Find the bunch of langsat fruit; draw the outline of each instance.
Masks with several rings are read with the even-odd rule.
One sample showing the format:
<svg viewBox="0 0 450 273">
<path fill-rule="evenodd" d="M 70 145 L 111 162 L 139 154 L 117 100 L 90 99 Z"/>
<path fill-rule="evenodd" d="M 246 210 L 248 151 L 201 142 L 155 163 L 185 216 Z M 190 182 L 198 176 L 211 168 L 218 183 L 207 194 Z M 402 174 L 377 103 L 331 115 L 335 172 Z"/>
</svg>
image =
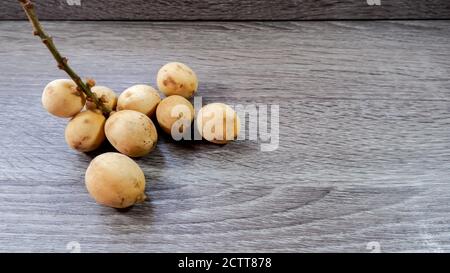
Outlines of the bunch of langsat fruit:
<svg viewBox="0 0 450 273">
<path fill-rule="evenodd" d="M 160 128 L 167 134 L 190 132 L 195 116 L 198 131 L 203 138 L 214 143 L 223 144 L 236 138 L 239 132 L 240 119 L 232 108 L 222 103 L 212 103 L 202 107 L 196 115 L 193 106 L 189 100 L 196 92 L 198 87 L 198 79 L 193 70 L 183 63 L 173 62 L 164 65 L 157 74 L 157 84 L 159 89 L 166 97 L 162 100 L 157 90 L 150 86 L 142 84 L 132 86 L 124 91 L 118 96 L 111 88 L 96 85 L 94 80 L 83 81 L 68 64 L 67 58 L 63 57 L 56 48 L 51 37 L 44 32 L 35 12 L 33 5 L 29 0 L 19 0 L 33 26 L 35 35 L 39 36 L 57 61 L 58 67 L 66 72 L 72 79 L 58 79 L 47 84 L 42 95 L 42 104 L 49 113 L 62 118 L 70 118 L 65 130 L 65 140 L 70 147 L 81 152 L 87 152 L 95 150 L 107 139 L 119 153 L 110 152 L 99 155 L 93 159 L 87 169 L 85 176 L 86 187 L 91 196 L 100 204 L 116 208 L 126 208 L 145 200 L 145 177 L 141 168 L 129 157 L 141 157 L 147 155 L 155 148 L 158 138 L 157 130 L 150 117 L 155 115 Z"/>
</svg>

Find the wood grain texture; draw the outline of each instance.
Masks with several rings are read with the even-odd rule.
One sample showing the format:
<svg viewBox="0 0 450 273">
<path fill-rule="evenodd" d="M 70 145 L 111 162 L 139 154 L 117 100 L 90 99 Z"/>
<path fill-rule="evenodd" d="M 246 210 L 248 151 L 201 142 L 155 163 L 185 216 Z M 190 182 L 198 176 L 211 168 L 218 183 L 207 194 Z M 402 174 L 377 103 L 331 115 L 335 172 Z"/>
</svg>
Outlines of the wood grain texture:
<svg viewBox="0 0 450 273">
<path fill-rule="evenodd" d="M 97 22 L 46 22 L 45 26 L 76 70 L 119 92 L 134 84 L 147 83 L 155 86 L 156 71 L 166 62 L 176 60 L 189 64 L 198 74 L 200 81 L 199 93 L 207 102 L 280 104 L 280 148 L 273 152 L 260 152 L 260 142 L 240 141 L 221 146 L 201 142 L 176 143 L 161 133 L 157 148 L 152 154 L 137 161 L 147 176 L 149 201 L 126 212 L 121 212 L 95 204 L 84 187 L 84 173 L 91 159 L 98 153 L 112 149 L 106 145 L 98 152 L 85 155 L 69 149 L 64 141 L 65 120 L 50 116 L 41 108 L 40 95 L 47 82 L 65 76 L 55 66 L 46 49 L 32 36 L 28 22 L 0 22 L 0 98 L 2 105 L 0 120 L 0 251 L 66 252 L 66 244 L 72 241 L 80 242 L 82 252 L 224 251 L 327 252 L 368 252 L 367 244 L 372 241 L 379 242 L 384 252 L 421 251 L 450 251 L 450 21 L 404 21 L 350 22 L 303 22 L 227 23 L 201 22 L 177 23 Z"/>
<path fill-rule="evenodd" d="M 450 2 L 446 0 L 379 0 L 381 5 L 369 5 L 378 2 L 378 0 L 170 0 L 159 0 L 155 1 L 137 0 L 47 0 L 43 1 L 35 1 L 40 15 L 41 19 L 58 20 L 188 20 L 302 20 L 357 19 L 450 19 Z M 25 19 L 25 16 L 15 0 L 1 0 L 0 19 Z"/>
</svg>

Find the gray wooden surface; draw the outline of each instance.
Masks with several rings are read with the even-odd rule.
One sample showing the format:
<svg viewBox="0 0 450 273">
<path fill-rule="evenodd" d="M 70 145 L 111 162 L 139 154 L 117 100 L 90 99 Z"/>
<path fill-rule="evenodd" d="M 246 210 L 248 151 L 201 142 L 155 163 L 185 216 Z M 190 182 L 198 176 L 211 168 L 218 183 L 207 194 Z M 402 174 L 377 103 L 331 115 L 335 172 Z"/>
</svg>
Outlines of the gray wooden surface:
<svg viewBox="0 0 450 273">
<path fill-rule="evenodd" d="M 446 0 L 160 0 L 154 1 L 138 0 L 35 0 L 39 15 L 42 19 L 61 20 L 198 20 L 283 20 L 352 19 L 450 19 L 450 1 Z M 0 0 L 0 19 L 26 19 L 16 0 Z"/>
<path fill-rule="evenodd" d="M 401 21 L 347 22 L 216 23 L 212 22 L 164 23 L 102 22 L 45 22 L 47 29 L 76 70 L 119 92 L 136 83 L 154 84 L 158 67 L 174 59 L 189 64 L 200 77 L 199 94 L 208 102 L 280 104 L 280 148 L 273 152 L 261 152 L 259 142 L 241 141 L 222 146 L 205 143 L 175 143 L 162 134 L 156 150 L 150 156 L 137 160 L 147 176 L 149 201 L 125 212 L 96 205 L 84 188 L 84 172 L 95 153 L 83 154 L 69 149 L 64 140 L 65 121 L 51 116 L 41 108 L 40 95 L 47 82 L 65 76 L 55 66 L 45 47 L 32 36 L 28 22 L 0 22 L 0 251 L 45 251 L 66 252 L 68 242 L 79 242 L 82 252 L 145 251 L 322 251 L 369 252 L 367 243 L 378 242 L 383 252 L 415 251 L 450 251 L 450 21 Z M 102 151 L 112 150 L 106 145 Z"/>
</svg>

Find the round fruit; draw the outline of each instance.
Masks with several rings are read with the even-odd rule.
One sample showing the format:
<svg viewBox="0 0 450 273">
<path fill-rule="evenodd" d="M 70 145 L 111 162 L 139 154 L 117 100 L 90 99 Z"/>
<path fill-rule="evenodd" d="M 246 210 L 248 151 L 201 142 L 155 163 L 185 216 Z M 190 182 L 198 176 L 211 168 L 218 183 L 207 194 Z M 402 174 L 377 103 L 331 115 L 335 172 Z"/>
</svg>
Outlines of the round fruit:
<svg viewBox="0 0 450 273">
<path fill-rule="evenodd" d="M 189 98 L 193 96 L 197 90 L 198 86 L 198 80 L 196 75 L 193 70 L 186 65 L 182 63 L 176 62 L 172 62 L 163 66 L 159 71 L 157 75 L 157 83 L 159 90 L 167 96 L 175 95 L 179 95 L 184 97 Z"/>
<path fill-rule="evenodd" d="M 147 154 L 155 148 L 158 136 L 157 135 L 157 131 L 153 123 L 148 116 L 136 111 L 130 110 L 122 110 L 111 115 L 106 122 L 105 127 L 105 133 L 108 140 L 119 152 L 132 157 L 139 157 Z"/>
<path fill-rule="evenodd" d="M 155 110 L 161 99 L 157 91 L 153 87 L 146 85 L 135 85 L 122 92 L 118 99 L 117 110 L 134 110 L 142 113 L 150 117 L 154 114 Z"/>
<path fill-rule="evenodd" d="M 189 129 L 191 124 L 194 117 L 194 109 L 192 105 L 188 100 L 181 96 L 175 95 L 164 98 L 160 103 L 157 108 L 156 112 L 156 116 L 159 124 L 163 131 L 167 133 L 172 135 L 172 128 L 175 124 L 177 122 L 175 130 L 179 133 L 183 134 L 182 133 Z"/>
<path fill-rule="evenodd" d="M 77 87 L 74 81 L 67 79 L 59 79 L 51 82 L 45 87 L 42 96 L 42 103 L 44 108 L 50 113 L 56 116 L 65 118 L 73 116 L 81 111 L 85 104 L 85 95 L 81 92 L 77 90 Z"/>
<path fill-rule="evenodd" d="M 105 123 L 105 118 L 101 113 L 89 110 L 78 113 L 72 118 L 67 125 L 65 131 L 65 139 L 68 145 L 72 148 L 79 151 L 84 152 L 88 152 L 97 149 L 102 143 L 105 139 L 104 127 Z"/>
<path fill-rule="evenodd" d="M 106 108 L 107 108 L 111 111 L 115 110 L 117 102 L 117 96 L 115 92 L 109 88 L 104 86 L 95 86 L 91 88 L 91 91 L 96 94 L 97 98 L 101 100 Z M 90 101 L 86 101 L 86 108 L 92 110 L 97 109 L 96 104 Z"/>
<path fill-rule="evenodd" d="M 122 154 L 109 152 L 100 155 L 93 159 L 86 171 L 85 178 L 85 183 L 88 191 L 93 198 L 100 204 L 115 208 L 125 208 L 144 201 L 146 197 L 144 192 L 145 190 L 145 176 L 138 164 L 128 157 Z"/>
<path fill-rule="evenodd" d="M 219 144 L 224 144 L 232 140 L 236 139 L 239 133 L 240 129 L 240 120 L 235 111 L 229 106 L 225 104 L 221 103 L 213 103 L 202 107 L 198 113 L 197 121 L 197 127 L 202 137 L 211 142 Z"/>
</svg>

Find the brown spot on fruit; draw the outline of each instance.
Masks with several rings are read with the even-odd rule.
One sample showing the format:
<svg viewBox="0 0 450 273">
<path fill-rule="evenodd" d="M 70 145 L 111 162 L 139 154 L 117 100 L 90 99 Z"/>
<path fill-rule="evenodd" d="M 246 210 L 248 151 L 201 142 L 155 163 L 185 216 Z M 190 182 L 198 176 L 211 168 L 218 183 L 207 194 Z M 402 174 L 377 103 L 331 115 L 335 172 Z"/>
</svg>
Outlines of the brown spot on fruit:
<svg viewBox="0 0 450 273">
<path fill-rule="evenodd" d="M 76 149 L 78 149 L 82 144 L 82 142 L 80 141 L 76 142 L 73 143 L 73 148 Z"/>
<path fill-rule="evenodd" d="M 83 91 L 81 91 L 76 88 L 71 88 L 71 93 L 75 96 L 81 97 L 83 93 L 81 92 Z"/>
<path fill-rule="evenodd" d="M 173 78 L 169 76 L 169 77 L 166 78 L 168 79 L 163 80 L 163 85 L 165 86 L 172 85 L 176 85 L 176 83 Z"/>
</svg>

